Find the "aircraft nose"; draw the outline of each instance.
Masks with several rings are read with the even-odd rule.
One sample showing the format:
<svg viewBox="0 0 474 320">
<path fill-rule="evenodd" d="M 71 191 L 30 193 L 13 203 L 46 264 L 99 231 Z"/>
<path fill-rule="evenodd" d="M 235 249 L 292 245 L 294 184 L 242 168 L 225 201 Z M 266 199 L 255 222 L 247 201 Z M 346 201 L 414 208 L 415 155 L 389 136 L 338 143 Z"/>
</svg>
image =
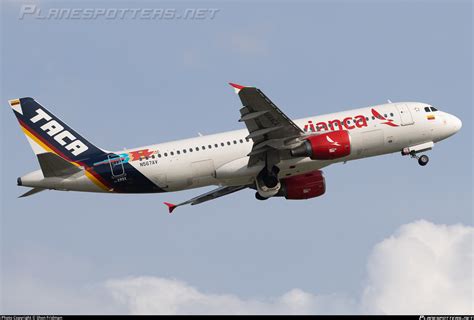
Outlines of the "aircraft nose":
<svg viewBox="0 0 474 320">
<path fill-rule="evenodd" d="M 454 131 L 457 132 L 461 129 L 462 125 L 462 121 L 457 117 L 453 115 L 450 117 L 452 118 L 451 120 Z"/>
</svg>

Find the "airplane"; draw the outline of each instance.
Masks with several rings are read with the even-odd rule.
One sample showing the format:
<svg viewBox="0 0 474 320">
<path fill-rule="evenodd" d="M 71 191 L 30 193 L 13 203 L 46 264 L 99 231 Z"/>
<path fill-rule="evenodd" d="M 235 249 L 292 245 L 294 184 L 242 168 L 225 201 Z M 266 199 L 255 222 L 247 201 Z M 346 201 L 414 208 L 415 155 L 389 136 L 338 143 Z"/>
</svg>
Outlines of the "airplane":
<svg viewBox="0 0 474 320">
<path fill-rule="evenodd" d="M 325 178 L 321 169 L 333 164 L 398 152 L 405 156 L 417 159 L 422 167 L 430 161 L 426 154 L 420 154 L 432 149 L 434 144 L 456 134 L 462 127 L 462 121 L 455 116 L 441 111 L 429 104 L 418 102 L 402 102 L 381 104 L 352 110 L 305 118 L 293 121 L 284 113 L 259 88 L 230 83 L 242 102 L 240 122 L 245 123 L 246 129 L 225 132 L 119 151 L 108 151 L 94 145 L 33 99 L 28 97 L 8 101 L 39 162 L 40 169 L 17 178 L 17 185 L 32 188 L 19 197 L 26 197 L 48 189 L 68 191 L 119 193 L 152 193 L 169 192 L 214 185 L 216 189 L 175 205 L 164 201 L 170 213 L 178 207 L 189 204 L 195 205 L 227 195 L 247 188 L 254 189 L 256 200 L 266 200 L 273 197 L 284 197 L 290 200 L 302 200 L 322 196 L 326 190 Z"/>
</svg>

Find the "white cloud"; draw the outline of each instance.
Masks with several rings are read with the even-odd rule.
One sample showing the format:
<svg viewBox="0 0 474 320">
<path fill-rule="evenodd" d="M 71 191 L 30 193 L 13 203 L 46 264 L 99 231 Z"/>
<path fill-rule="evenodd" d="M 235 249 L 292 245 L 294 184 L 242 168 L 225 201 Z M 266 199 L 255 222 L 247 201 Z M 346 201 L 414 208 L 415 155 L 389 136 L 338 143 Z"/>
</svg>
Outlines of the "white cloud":
<svg viewBox="0 0 474 320">
<path fill-rule="evenodd" d="M 474 228 L 460 225 L 438 225 L 425 221 L 419 221 L 402 226 L 395 235 L 383 241 L 375 246 L 368 264 L 368 271 L 369 279 L 363 297 L 363 306 L 366 311 L 372 313 L 416 313 L 433 313 L 444 314 L 459 313 L 470 314 L 474 313 L 473 298 L 474 283 L 473 272 L 473 252 Z"/>
<path fill-rule="evenodd" d="M 345 312 L 340 307 L 352 304 L 343 298 L 335 295 L 323 296 L 316 296 L 295 288 L 277 299 L 252 299 L 244 300 L 234 295 L 224 294 L 206 294 L 181 281 L 152 277 L 133 277 L 131 278 L 107 281 L 106 286 L 120 304 L 125 305 L 131 314 L 296 314 Z"/>
<path fill-rule="evenodd" d="M 375 246 L 369 259 L 365 288 L 359 297 L 348 297 L 340 294 L 326 295 L 313 294 L 297 289 L 293 289 L 281 296 L 272 298 L 254 298 L 244 299 L 231 294 L 219 294 L 205 293 L 179 280 L 142 276 L 108 280 L 103 283 L 74 290 L 69 290 L 49 287 L 43 283 L 24 279 L 20 282 L 8 278 L 2 286 L 2 291 L 9 294 L 2 297 L 5 313 L 36 313 L 39 305 L 42 313 L 69 313 L 73 312 L 86 313 L 119 313 L 126 312 L 134 314 L 281 314 L 370 313 L 461 314 L 474 313 L 473 298 L 473 253 L 474 227 L 459 225 L 438 225 L 425 221 L 417 221 L 400 227 L 396 233 Z"/>
<path fill-rule="evenodd" d="M 361 298 L 350 299 L 340 295 L 315 295 L 295 288 L 277 299 L 262 300 L 256 299 L 244 300 L 232 295 L 216 295 L 203 293 L 183 282 L 152 277 L 143 277 L 109 281 L 107 287 L 121 303 L 126 305 L 131 313 L 146 314 L 164 313 L 169 314 L 207 313 L 254 314 L 282 313 L 297 314 L 324 313 L 353 313 L 399 314 L 413 313 L 417 314 L 430 313 L 444 314 L 461 313 L 465 314 L 474 312 L 473 299 L 473 250 L 474 228 L 460 225 L 438 225 L 425 221 L 418 221 L 403 226 L 392 236 L 376 245 L 368 261 L 368 280 Z"/>
</svg>

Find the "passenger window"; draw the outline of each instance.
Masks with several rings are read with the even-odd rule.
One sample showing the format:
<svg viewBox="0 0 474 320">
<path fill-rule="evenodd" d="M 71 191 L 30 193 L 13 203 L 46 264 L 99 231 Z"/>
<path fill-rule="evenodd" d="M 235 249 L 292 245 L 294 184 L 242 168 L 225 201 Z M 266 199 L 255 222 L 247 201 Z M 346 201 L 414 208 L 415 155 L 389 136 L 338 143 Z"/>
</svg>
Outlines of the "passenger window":
<svg viewBox="0 0 474 320">
<path fill-rule="evenodd" d="M 237 144 L 237 141 L 235 140 L 232 142 L 235 144 Z"/>
<path fill-rule="evenodd" d="M 368 120 L 369 122 L 369 117 L 365 117 L 367 122 Z"/>
<path fill-rule="evenodd" d="M 173 150 L 172 152 L 171 150 L 170 155 L 173 156 L 174 154 Z"/>
<path fill-rule="evenodd" d="M 372 116 L 372 120 L 375 120 L 375 116 Z"/>
<path fill-rule="evenodd" d="M 202 150 L 205 150 L 205 146 L 202 146 Z"/>
<path fill-rule="evenodd" d="M 240 143 L 243 143 L 243 141 L 244 140 L 240 139 Z"/>
<path fill-rule="evenodd" d="M 158 158 L 161 158 L 163 156 L 160 154 L 158 154 Z"/>
<path fill-rule="evenodd" d="M 183 153 L 186 153 L 187 152 L 186 149 L 183 149 Z"/>
<path fill-rule="evenodd" d="M 194 148 L 197 150 L 195 151 L 199 151 L 199 147 Z"/>
<path fill-rule="evenodd" d="M 165 152 L 164 155 L 166 157 L 169 155 Z"/>
<path fill-rule="evenodd" d="M 189 152 L 193 152 L 193 149 L 191 148 L 189 148 Z"/>
<path fill-rule="evenodd" d="M 430 112 L 430 108 L 428 107 L 426 107 L 424 108 L 425 112 Z"/>
<path fill-rule="evenodd" d="M 221 144 L 222 147 L 225 145 L 222 141 Z"/>
<path fill-rule="evenodd" d="M 230 141 L 227 141 L 227 145 L 231 146 L 229 145 L 231 145 Z"/>
<path fill-rule="evenodd" d="M 208 148 L 211 149 L 213 147 L 210 145 L 208 145 Z"/>
<path fill-rule="evenodd" d="M 178 156 L 180 153 L 180 151 L 178 149 L 177 152 Z"/>
<path fill-rule="evenodd" d="M 395 115 L 392 113 L 390 113 L 390 116 L 393 117 Z"/>
<path fill-rule="evenodd" d="M 215 146 L 213 147 L 218 148 L 218 144 L 217 143 L 213 145 Z"/>
<path fill-rule="evenodd" d="M 245 139 L 248 143 L 250 140 L 249 138 L 245 138 Z"/>
</svg>

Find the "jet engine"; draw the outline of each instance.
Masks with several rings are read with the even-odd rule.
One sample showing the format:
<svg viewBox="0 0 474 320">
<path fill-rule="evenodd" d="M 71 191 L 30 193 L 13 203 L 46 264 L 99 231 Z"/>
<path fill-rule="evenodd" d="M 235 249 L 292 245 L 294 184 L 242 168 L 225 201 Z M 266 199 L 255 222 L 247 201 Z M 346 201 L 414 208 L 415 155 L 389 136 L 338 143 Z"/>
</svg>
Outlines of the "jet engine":
<svg viewBox="0 0 474 320">
<path fill-rule="evenodd" d="M 348 156 L 351 152 L 351 142 L 349 132 L 345 130 L 339 130 L 318 135 L 308 136 L 301 145 L 291 150 L 291 155 L 294 157 L 309 157 L 313 160 L 330 160 Z"/>
<path fill-rule="evenodd" d="M 281 196 L 287 199 L 292 200 L 299 200 L 308 199 L 320 196 L 325 193 L 325 179 L 321 170 L 316 170 L 308 173 L 290 177 L 281 180 L 281 187 L 279 191 L 275 196 Z"/>
</svg>

